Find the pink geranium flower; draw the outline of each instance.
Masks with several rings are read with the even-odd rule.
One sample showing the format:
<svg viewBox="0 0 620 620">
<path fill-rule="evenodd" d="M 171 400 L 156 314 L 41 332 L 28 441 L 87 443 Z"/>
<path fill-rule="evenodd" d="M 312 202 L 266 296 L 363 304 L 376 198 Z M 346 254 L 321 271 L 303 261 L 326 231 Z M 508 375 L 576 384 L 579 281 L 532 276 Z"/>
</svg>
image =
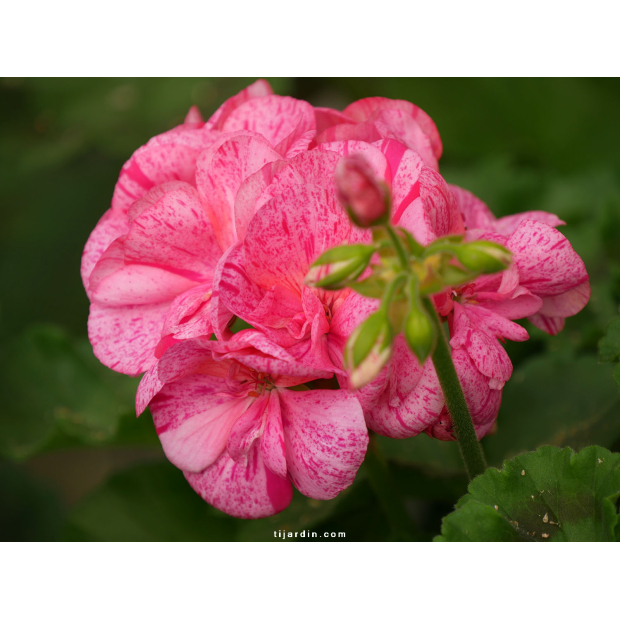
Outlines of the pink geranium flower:
<svg viewBox="0 0 620 620">
<path fill-rule="evenodd" d="M 318 377 L 329 377 L 331 372 L 319 372 L 300 363 L 256 330 L 244 330 L 225 342 L 201 339 L 187 340 L 168 349 L 158 364 L 145 375 L 139 389 L 139 397 L 145 406 L 149 399 L 156 430 L 168 459 L 183 471 L 190 485 L 210 504 L 232 516 L 244 518 L 258 518 L 275 514 L 288 506 L 292 495 L 291 481 L 304 495 L 321 500 L 331 499 L 351 484 L 366 452 L 368 436 L 361 408 L 356 398 L 346 390 L 314 390 L 294 391 L 288 388 L 299 385 Z M 153 397 L 151 376 L 158 373 L 159 392 Z M 141 398 L 140 391 L 147 391 L 147 398 Z"/>
<path fill-rule="evenodd" d="M 210 318 L 211 284 L 217 262 L 225 250 L 239 238 L 236 227 L 243 231 L 254 212 L 249 207 L 235 218 L 233 202 L 228 201 L 245 179 L 268 162 L 279 161 L 306 149 L 314 134 L 314 112 L 309 104 L 286 97 L 275 97 L 266 81 L 258 81 L 222 105 L 208 122 L 204 123 L 196 109 L 192 109 L 183 125 L 154 138 L 136 152 L 123 168 L 115 190 L 111 208 L 100 221 L 87 242 L 82 261 L 82 273 L 91 304 L 89 335 L 96 355 L 103 363 L 120 372 L 136 375 L 150 368 L 171 343 L 179 340 L 212 333 Z"/>
</svg>

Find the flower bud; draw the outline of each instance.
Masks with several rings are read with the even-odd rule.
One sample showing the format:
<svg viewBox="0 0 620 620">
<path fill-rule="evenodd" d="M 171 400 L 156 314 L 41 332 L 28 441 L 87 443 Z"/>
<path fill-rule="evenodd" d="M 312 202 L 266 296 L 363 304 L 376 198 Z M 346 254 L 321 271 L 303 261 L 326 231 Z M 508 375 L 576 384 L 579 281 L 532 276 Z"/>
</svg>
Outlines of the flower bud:
<svg viewBox="0 0 620 620">
<path fill-rule="evenodd" d="M 320 256 L 311 266 L 304 280 L 304 285 L 332 290 L 343 288 L 357 279 L 367 267 L 374 252 L 374 247 L 359 244 L 339 246 L 332 248 Z"/>
<path fill-rule="evenodd" d="M 415 355 L 422 366 L 428 357 L 432 352 L 436 343 L 437 334 L 433 323 L 424 310 L 415 303 L 414 302 L 405 321 L 404 330 L 404 334 L 410 349 Z"/>
<path fill-rule="evenodd" d="M 493 242 L 480 240 L 460 245 L 456 245 L 451 248 L 456 255 L 460 263 L 466 268 L 472 271 L 476 272 L 489 274 L 498 272 L 507 268 L 511 262 L 511 253 L 508 249 L 501 245 Z"/>
<path fill-rule="evenodd" d="M 392 332 L 386 312 L 378 311 L 370 316 L 354 330 L 346 344 L 344 352 L 344 360 L 349 376 L 350 386 L 354 389 L 359 389 L 375 378 L 389 359 L 391 354 Z"/>
<path fill-rule="evenodd" d="M 362 155 L 356 153 L 340 160 L 336 169 L 335 179 L 339 200 L 345 208 L 353 222 L 360 227 L 367 228 L 387 221 L 389 217 L 389 194 L 386 187 L 376 177 L 372 169 Z"/>
</svg>

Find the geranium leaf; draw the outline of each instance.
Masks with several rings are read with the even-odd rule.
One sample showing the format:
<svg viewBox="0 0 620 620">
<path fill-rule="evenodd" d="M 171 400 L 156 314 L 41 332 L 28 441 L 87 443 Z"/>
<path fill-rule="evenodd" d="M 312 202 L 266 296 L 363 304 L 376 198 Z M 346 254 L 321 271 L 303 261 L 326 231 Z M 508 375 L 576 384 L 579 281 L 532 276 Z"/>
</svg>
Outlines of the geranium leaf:
<svg viewBox="0 0 620 620">
<path fill-rule="evenodd" d="M 609 370 L 600 365 L 594 356 L 585 356 L 575 359 L 565 358 L 560 355 L 545 354 L 532 359 L 519 366 L 505 386 L 497 424 L 497 432 L 483 440 L 483 446 L 489 463 L 499 467 L 504 460 L 522 452 L 533 450 L 544 445 L 569 446 L 576 450 L 591 445 L 600 445 L 610 449 L 620 436 L 620 393 L 609 376 Z"/>
<path fill-rule="evenodd" d="M 614 501 L 620 494 L 620 454 L 611 452 L 598 446 L 587 447 L 577 454 L 571 449 L 545 446 L 532 453 L 525 453 L 505 462 L 502 470 L 491 468 L 470 483 L 467 494 L 458 501 L 455 511 L 443 519 L 441 535 L 434 539 L 438 541 L 615 541 L 618 518 Z"/>
</svg>

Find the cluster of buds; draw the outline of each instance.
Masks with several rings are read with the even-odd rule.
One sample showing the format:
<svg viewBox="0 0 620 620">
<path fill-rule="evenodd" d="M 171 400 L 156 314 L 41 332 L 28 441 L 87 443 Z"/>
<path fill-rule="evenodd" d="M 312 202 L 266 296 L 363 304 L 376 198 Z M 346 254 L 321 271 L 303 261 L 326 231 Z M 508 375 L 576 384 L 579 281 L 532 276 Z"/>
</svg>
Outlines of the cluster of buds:
<svg viewBox="0 0 620 620">
<path fill-rule="evenodd" d="M 402 332 L 408 345 L 422 365 L 434 352 L 440 326 L 436 313 L 432 317 L 423 299 L 453 287 L 458 287 L 474 280 L 481 275 L 502 271 L 510 265 L 511 253 L 504 246 L 485 240 L 465 242 L 462 235 L 443 236 L 425 247 L 418 243 L 410 232 L 390 225 L 391 198 L 389 190 L 377 180 L 366 162 L 357 154 L 341 161 L 336 174 L 339 198 L 355 225 L 372 229 L 374 243 L 338 246 L 322 254 L 312 265 L 305 279 L 306 285 L 331 290 L 350 288 L 367 297 L 381 300 L 379 308 L 357 327 L 348 340 L 344 353 L 344 362 L 349 374 L 351 386 L 356 389 L 373 380 L 390 358 L 394 338 Z"/>
</svg>

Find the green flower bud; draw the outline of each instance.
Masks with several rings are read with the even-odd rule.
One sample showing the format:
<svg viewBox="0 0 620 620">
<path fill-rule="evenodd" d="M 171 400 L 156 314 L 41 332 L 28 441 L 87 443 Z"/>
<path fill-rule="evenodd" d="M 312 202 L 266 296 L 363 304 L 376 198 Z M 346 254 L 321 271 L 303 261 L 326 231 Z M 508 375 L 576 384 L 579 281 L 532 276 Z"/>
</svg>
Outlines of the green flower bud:
<svg viewBox="0 0 620 620">
<path fill-rule="evenodd" d="M 350 384 L 353 389 L 359 389 L 374 379 L 379 373 L 390 357 L 392 346 L 392 330 L 386 313 L 381 310 L 370 316 L 354 330 L 346 344 L 344 352 L 344 362 L 349 375 Z"/>
<path fill-rule="evenodd" d="M 474 272 L 490 274 L 504 270 L 511 264 L 511 253 L 508 249 L 501 245 L 493 242 L 480 240 L 460 245 L 455 245 L 450 248 L 464 267 Z"/>
<path fill-rule="evenodd" d="M 373 246 L 367 246 L 359 244 L 345 245 L 332 248 L 320 256 L 311 266 L 304 280 L 305 285 L 332 290 L 343 288 L 353 282 L 361 275 L 368 265 L 375 250 Z"/>
<path fill-rule="evenodd" d="M 437 335 L 434 324 L 423 309 L 414 303 L 405 321 L 404 332 L 405 337 L 410 348 L 417 358 L 422 366 L 435 347 Z"/>
</svg>

